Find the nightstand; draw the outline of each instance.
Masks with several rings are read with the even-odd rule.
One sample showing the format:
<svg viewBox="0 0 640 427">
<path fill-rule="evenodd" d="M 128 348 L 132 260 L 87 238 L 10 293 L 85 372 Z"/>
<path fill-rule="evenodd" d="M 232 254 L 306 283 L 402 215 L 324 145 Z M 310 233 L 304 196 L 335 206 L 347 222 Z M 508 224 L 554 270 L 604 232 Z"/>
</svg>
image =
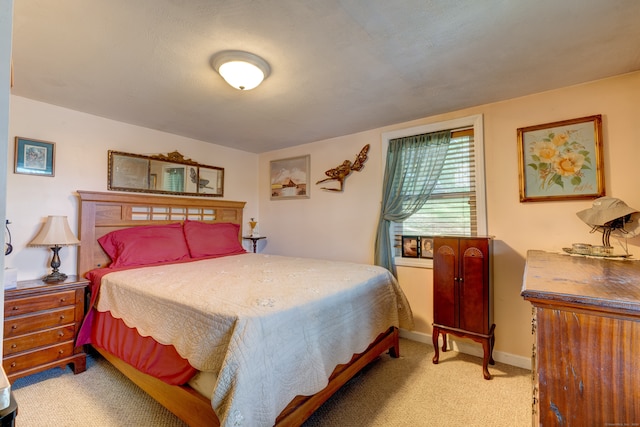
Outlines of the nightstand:
<svg viewBox="0 0 640 427">
<path fill-rule="evenodd" d="M 262 239 L 266 239 L 266 236 L 243 236 L 243 239 L 247 240 L 251 240 L 253 245 L 253 253 L 256 253 L 257 241 Z"/>
<path fill-rule="evenodd" d="M 84 372 L 86 368 L 86 356 L 83 347 L 75 347 L 75 341 L 85 313 L 85 301 L 89 280 L 70 275 L 64 282 L 46 283 L 40 280 L 18 281 L 16 289 L 5 290 L 3 358 L 3 367 L 10 382 L 25 376 L 55 367 L 63 368 L 68 364 L 72 364 L 74 374 Z"/>
</svg>

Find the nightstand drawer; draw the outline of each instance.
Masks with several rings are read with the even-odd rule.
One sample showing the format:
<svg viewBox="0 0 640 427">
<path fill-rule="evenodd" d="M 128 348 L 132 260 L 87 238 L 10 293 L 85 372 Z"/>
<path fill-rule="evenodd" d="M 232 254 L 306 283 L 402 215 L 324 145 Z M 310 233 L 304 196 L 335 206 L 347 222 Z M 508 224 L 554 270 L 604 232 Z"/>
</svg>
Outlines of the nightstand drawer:
<svg viewBox="0 0 640 427">
<path fill-rule="evenodd" d="M 43 295 L 16 299 L 5 301 L 5 318 L 16 316 L 49 309 L 73 305 L 75 304 L 75 297 L 76 293 L 73 289 L 68 291 L 60 292 L 47 295 Z"/>
<path fill-rule="evenodd" d="M 3 342 L 3 355 L 7 356 L 36 348 L 68 341 L 75 340 L 75 325 L 62 326 L 63 327 L 36 332 L 13 338 L 5 339 Z"/>
<path fill-rule="evenodd" d="M 12 317 L 5 319 L 4 328 L 4 337 L 9 338 L 24 334 L 58 326 L 75 323 L 75 306 L 43 312 L 31 315 L 16 317 Z"/>
<path fill-rule="evenodd" d="M 48 363 L 63 359 L 67 357 L 73 356 L 73 342 L 71 341 L 54 346 L 39 349 L 18 355 L 8 357 L 3 360 L 3 368 L 8 375 L 20 371 Z"/>
</svg>

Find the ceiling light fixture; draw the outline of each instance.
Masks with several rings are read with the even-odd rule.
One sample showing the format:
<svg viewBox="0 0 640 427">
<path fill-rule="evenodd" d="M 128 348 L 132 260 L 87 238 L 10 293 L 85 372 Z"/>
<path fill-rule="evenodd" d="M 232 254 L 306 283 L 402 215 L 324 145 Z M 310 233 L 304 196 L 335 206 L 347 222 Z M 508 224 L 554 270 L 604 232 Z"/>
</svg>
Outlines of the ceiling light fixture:
<svg viewBox="0 0 640 427">
<path fill-rule="evenodd" d="M 263 59 L 258 56 L 251 53 L 242 51 L 231 50 L 217 53 L 212 57 L 211 64 L 214 69 L 233 87 L 240 90 L 249 90 L 255 88 L 265 79 L 269 76 L 271 70 L 269 64 Z"/>
</svg>

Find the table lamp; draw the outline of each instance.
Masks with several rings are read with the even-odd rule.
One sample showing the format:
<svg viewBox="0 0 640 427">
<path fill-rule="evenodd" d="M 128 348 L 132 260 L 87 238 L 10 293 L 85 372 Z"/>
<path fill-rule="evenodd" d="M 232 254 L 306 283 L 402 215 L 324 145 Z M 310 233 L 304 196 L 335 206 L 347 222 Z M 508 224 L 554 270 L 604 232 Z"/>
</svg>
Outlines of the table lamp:
<svg viewBox="0 0 640 427">
<path fill-rule="evenodd" d="M 29 246 L 49 246 L 53 252 L 53 257 L 50 265 L 52 269 L 52 273 L 41 279 L 46 282 L 56 282 L 65 280 L 67 275 L 58 271 L 61 264 L 58 252 L 62 246 L 79 245 L 80 241 L 75 236 L 68 225 L 67 216 L 48 216 L 47 220 L 40 231 L 29 244 Z"/>
</svg>

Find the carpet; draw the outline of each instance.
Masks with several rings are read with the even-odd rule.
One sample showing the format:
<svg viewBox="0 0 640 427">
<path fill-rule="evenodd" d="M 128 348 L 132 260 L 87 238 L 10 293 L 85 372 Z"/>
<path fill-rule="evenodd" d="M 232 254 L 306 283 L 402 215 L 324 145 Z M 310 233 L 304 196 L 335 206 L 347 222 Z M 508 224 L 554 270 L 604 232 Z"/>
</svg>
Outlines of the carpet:
<svg viewBox="0 0 640 427">
<path fill-rule="evenodd" d="M 430 361 L 434 353 L 433 346 L 401 338 L 401 357 L 396 360 L 384 354 L 358 374 L 307 420 L 303 427 L 352 426 L 395 427 L 422 426 L 514 427 L 531 425 L 531 371 L 499 363 L 489 367 L 493 380 L 483 380 L 481 365 L 483 359 L 451 351 L 440 354 L 440 363 L 436 366 Z M 184 423 L 152 399 L 98 355 L 90 355 L 87 360 L 87 371 L 75 376 L 70 369 L 53 369 L 16 380 L 12 389 L 19 408 L 15 426 L 98 427 L 116 426 L 157 427 L 184 427 Z"/>
</svg>

